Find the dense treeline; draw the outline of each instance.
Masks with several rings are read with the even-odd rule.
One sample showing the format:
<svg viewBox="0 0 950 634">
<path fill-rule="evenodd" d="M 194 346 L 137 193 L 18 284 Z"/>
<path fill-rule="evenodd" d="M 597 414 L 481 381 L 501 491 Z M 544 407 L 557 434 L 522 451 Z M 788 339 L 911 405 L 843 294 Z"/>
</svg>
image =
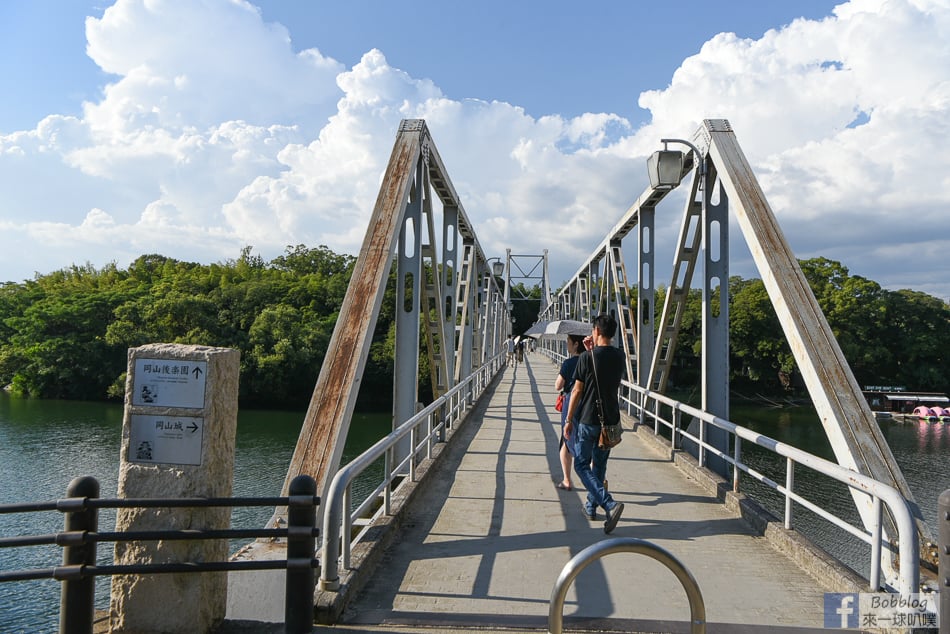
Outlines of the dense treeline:
<svg viewBox="0 0 950 634">
<path fill-rule="evenodd" d="M 841 263 L 824 258 L 813 258 L 799 263 L 859 384 L 897 386 L 924 391 L 948 391 L 950 383 L 950 305 L 935 297 L 912 290 L 888 291 L 875 282 L 850 273 Z M 751 390 L 771 394 L 800 391 L 805 388 L 762 280 L 733 277 L 730 281 L 730 369 L 732 386 L 735 391 Z M 682 323 L 672 379 L 679 387 L 697 385 L 700 371 L 701 293 L 695 289 L 690 294 Z M 656 304 L 662 306 L 662 292 Z"/>
<path fill-rule="evenodd" d="M 309 398 L 335 325 L 354 263 L 353 257 L 334 253 L 324 246 L 311 250 L 299 244 L 268 263 L 245 249 L 237 260 L 204 266 L 155 255 L 141 256 L 124 271 L 113 265 L 100 269 L 76 266 L 20 283 L 8 283 L 0 287 L 0 383 L 16 394 L 48 398 L 83 399 L 122 398 L 128 348 L 156 341 L 228 347 L 241 350 L 241 399 L 243 406 L 302 407 Z M 945 391 L 950 382 L 944 351 L 950 351 L 950 307 L 939 299 L 914 291 L 886 291 L 873 281 L 851 275 L 841 263 L 821 258 L 801 262 L 805 273 L 860 384 L 904 385 L 911 389 Z M 801 379 L 761 280 L 730 279 L 731 368 L 733 387 L 771 393 L 801 389 Z M 394 343 L 394 297 L 390 288 L 383 303 L 360 394 L 374 399 L 361 405 L 385 407 L 391 398 Z M 700 291 L 690 292 L 671 379 L 677 388 L 695 385 L 700 374 Z M 529 327 L 538 308 L 530 302 L 515 302 L 515 333 Z M 540 300 L 538 289 L 521 289 L 523 295 Z M 429 372 L 423 367 L 419 377 L 424 383 Z M 662 288 L 655 305 L 663 306 Z"/>
<path fill-rule="evenodd" d="M 0 382 L 16 394 L 49 398 L 80 399 L 120 398 L 123 394 L 128 348 L 155 341 L 228 347 L 241 350 L 240 398 L 243 404 L 300 408 L 310 396 L 343 300 L 354 262 L 352 256 L 338 255 L 323 247 L 308 249 L 301 245 L 287 250 L 285 254 L 267 263 L 246 248 L 237 260 L 204 266 L 155 255 L 141 256 L 124 271 L 112 265 L 101 269 L 75 266 L 19 284 L 7 283 L 0 290 Z M 380 316 L 378 341 L 374 343 L 363 384 L 391 394 L 391 341 L 387 350 L 386 333 L 392 322 L 391 311 Z"/>
</svg>

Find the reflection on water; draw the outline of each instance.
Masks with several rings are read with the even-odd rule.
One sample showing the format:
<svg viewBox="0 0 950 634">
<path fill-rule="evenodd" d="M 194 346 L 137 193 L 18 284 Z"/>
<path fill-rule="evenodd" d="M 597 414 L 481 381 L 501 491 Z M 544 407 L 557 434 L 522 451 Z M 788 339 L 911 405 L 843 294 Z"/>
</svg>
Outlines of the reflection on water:
<svg viewBox="0 0 950 634">
<path fill-rule="evenodd" d="M 78 475 L 91 475 L 100 482 L 101 497 L 116 497 L 123 410 L 122 405 L 97 403 L 13 399 L 0 390 L 0 481 L 14 485 L 0 487 L 0 504 L 53 500 L 64 497 L 69 482 Z M 304 416 L 301 412 L 241 411 L 238 416 L 233 491 L 234 496 L 277 496 L 280 492 Z M 57 631 L 60 587 L 54 580 L 0 583 L 0 632 L 53 632 Z M 342 462 L 349 461 L 388 432 L 391 424 L 389 415 L 354 415 Z M 63 518 L 59 512 L 0 515 L 0 536 L 55 533 L 62 530 Z M 8 571 L 50 567 L 61 562 L 61 548 L 51 546 L 0 550 L 0 570 Z M 261 527 L 272 516 L 272 508 L 237 508 L 232 513 L 233 528 Z M 107 608 L 109 598 L 109 579 L 101 576 L 96 587 L 97 608 Z M 99 530 L 110 531 L 115 525 L 115 511 L 103 510 L 99 517 Z M 111 564 L 112 550 L 109 544 L 100 544 L 98 551 L 100 565 Z M 232 542 L 232 552 L 245 542 Z M 362 486 L 371 489 L 375 484 Z"/>
</svg>

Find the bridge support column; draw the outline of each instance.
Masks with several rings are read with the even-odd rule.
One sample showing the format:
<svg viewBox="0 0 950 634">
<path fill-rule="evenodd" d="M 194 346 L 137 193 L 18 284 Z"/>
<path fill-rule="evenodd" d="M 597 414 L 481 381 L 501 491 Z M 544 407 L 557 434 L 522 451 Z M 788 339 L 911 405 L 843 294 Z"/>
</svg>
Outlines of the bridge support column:
<svg viewBox="0 0 950 634">
<path fill-rule="evenodd" d="M 702 211 L 704 259 L 702 330 L 702 409 L 729 420 L 729 247 L 728 201 L 725 191 L 718 182 L 715 167 L 709 163 L 704 176 L 702 198 Z M 726 431 L 710 426 L 706 426 L 706 441 L 726 454 L 730 454 L 729 435 Z M 707 453 L 707 466 L 721 475 L 728 476 L 728 464 L 718 456 Z M 714 302 L 714 296 L 718 288 L 718 301 Z"/>
<path fill-rule="evenodd" d="M 423 274 L 421 250 L 422 230 L 422 209 L 425 192 L 425 160 L 421 154 L 417 162 L 415 179 L 405 213 L 399 239 L 397 258 L 394 380 L 393 429 L 415 415 L 418 397 L 419 349 L 419 319 L 420 315 L 419 300 Z M 407 457 L 412 449 L 407 437 L 393 448 L 392 463 L 393 467 Z M 398 472 L 404 475 L 409 473 L 409 468 L 405 467 Z"/>
<path fill-rule="evenodd" d="M 655 344 L 655 240 L 654 236 L 655 222 L 655 207 L 641 207 L 640 212 L 639 232 L 638 285 L 635 334 L 637 338 L 636 383 L 642 387 L 651 388 L 648 381 L 652 364 Z M 635 379 L 630 377 L 632 383 Z"/>
</svg>

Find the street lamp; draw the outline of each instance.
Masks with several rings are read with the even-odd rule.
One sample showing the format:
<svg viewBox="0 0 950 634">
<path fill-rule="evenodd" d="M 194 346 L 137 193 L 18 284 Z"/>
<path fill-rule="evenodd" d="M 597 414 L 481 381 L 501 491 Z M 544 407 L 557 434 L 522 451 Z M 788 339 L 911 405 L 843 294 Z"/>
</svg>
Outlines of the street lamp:
<svg viewBox="0 0 950 634">
<path fill-rule="evenodd" d="M 678 139 L 661 139 L 665 149 L 654 152 L 648 159 L 648 172 L 651 188 L 658 190 L 672 190 L 678 186 L 682 178 L 685 158 L 684 153 L 678 150 L 671 150 L 666 146 L 670 143 L 680 143 L 686 145 L 694 152 L 696 160 L 703 161 L 702 157 L 698 149 L 690 142 Z M 705 175 L 704 162 L 700 162 L 700 175 Z"/>
<path fill-rule="evenodd" d="M 503 275 L 505 266 L 500 257 L 494 257 L 488 259 L 485 263 L 492 263 L 492 272 L 495 277 L 499 277 Z"/>
</svg>

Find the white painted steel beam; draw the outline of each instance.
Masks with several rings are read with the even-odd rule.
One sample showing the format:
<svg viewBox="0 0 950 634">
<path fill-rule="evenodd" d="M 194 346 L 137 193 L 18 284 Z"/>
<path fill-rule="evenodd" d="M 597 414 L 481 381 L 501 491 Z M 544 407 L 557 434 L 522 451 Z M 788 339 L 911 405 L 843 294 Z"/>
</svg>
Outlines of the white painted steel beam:
<svg viewBox="0 0 950 634">
<path fill-rule="evenodd" d="M 868 405 L 801 269 L 779 226 L 774 214 L 728 122 L 723 120 L 706 120 L 700 132 L 705 136 L 710 159 L 715 166 L 783 329 L 820 419 L 839 464 L 895 488 L 910 502 L 917 522 L 922 545 L 933 540 L 904 477 Z M 864 525 L 870 529 L 874 522 L 872 505 L 868 496 L 856 491 L 854 497 Z"/>
</svg>

